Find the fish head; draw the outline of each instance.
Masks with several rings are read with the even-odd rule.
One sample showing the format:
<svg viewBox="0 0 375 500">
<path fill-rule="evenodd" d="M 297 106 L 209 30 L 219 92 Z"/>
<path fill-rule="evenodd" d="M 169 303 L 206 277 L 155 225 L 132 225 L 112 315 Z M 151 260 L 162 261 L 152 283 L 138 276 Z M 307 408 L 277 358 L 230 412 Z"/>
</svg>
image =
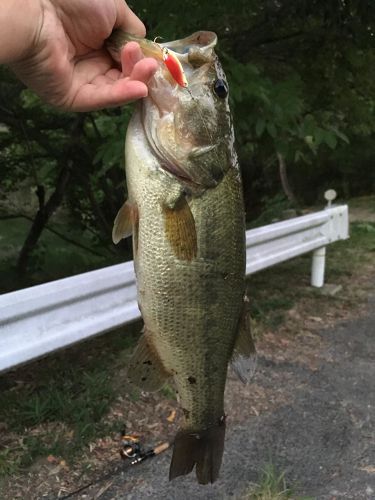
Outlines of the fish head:
<svg viewBox="0 0 375 500">
<path fill-rule="evenodd" d="M 149 84 L 149 96 L 142 101 L 142 119 L 145 133 L 152 150 L 158 156 L 161 167 L 187 184 L 194 186 L 213 187 L 218 184 L 229 166 L 231 152 L 232 134 L 231 118 L 228 101 L 228 87 L 225 75 L 214 49 L 217 41 L 216 33 L 201 31 L 181 40 L 160 44 L 162 48 L 167 47 L 181 63 L 188 84 L 186 88 L 177 84 L 168 72 L 166 66 L 161 62 L 158 70 Z"/>
</svg>

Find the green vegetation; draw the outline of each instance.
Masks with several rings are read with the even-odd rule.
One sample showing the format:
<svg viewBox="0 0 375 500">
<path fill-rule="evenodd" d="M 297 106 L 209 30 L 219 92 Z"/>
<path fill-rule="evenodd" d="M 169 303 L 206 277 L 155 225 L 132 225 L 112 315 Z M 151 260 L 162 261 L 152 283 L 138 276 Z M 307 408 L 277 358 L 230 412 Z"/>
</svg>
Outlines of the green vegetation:
<svg viewBox="0 0 375 500">
<path fill-rule="evenodd" d="M 327 298 L 317 290 L 310 287 L 311 254 L 307 254 L 256 274 L 249 277 L 248 282 L 249 293 L 252 299 L 252 317 L 255 324 L 260 323 L 265 327 L 276 328 L 284 321 L 286 312 L 292 308 L 297 299 L 307 299 L 314 296 L 318 308 L 322 307 Z M 359 220 L 350 224 L 350 239 L 338 242 L 327 248 L 326 275 L 325 282 L 330 283 L 348 283 L 348 293 L 356 288 L 355 278 L 359 275 L 366 265 L 372 268 L 375 264 L 375 222 Z M 373 212 L 375 204 L 375 196 L 352 199 L 349 203 L 349 213 L 352 208 L 365 210 L 364 214 Z M 333 297 L 329 300 L 342 300 Z"/>
<path fill-rule="evenodd" d="M 285 473 L 279 474 L 273 464 L 269 464 L 264 467 L 259 483 L 253 491 L 248 496 L 244 496 L 249 500 L 286 500 L 292 498 L 292 491 L 286 484 Z"/>
<path fill-rule="evenodd" d="M 164 398 L 169 399 L 176 400 L 176 394 L 175 390 L 170 384 L 166 383 L 165 383 L 163 387 L 161 388 L 160 392 Z"/>
<path fill-rule="evenodd" d="M 0 478 L 3 476 L 11 476 L 19 471 L 19 465 L 20 459 L 16 454 L 16 450 L 8 448 L 4 448 L 6 449 L 0 451 Z"/>
<path fill-rule="evenodd" d="M 333 187 L 345 198 L 372 193 L 375 185 L 375 171 L 373 167 L 375 72 L 373 45 L 375 6 L 370 2 L 347 0 L 282 1 L 265 3 L 258 0 L 235 0 L 217 4 L 206 0 L 189 2 L 189 16 L 180 16 L 187 3 L 180 0 L 174 2 L 139 0 L 133 7 L 147 25 L 149 38 L 160 36 L 167 40 L 185 36 L 199 28 L 217 31 L 219 39 L 218 51 L 229 79 L 231 105 L 234 117 L 238 151 L 243 174 L 246 206 L 249 226 L 258 218 L 279 218 L 284 209 L 318 202 L 327 187 Z M 128 259 L 131 255 L 131 242 L 124 241 L 116 248 L 110 240 L 112 222 L 126 195 L 123 168 L 123 145 L 126 126 L 132 110 L 131 106 L 94 113 L 70 114 L 57 111 L 43 104 L 5 69 L 0 68 L 0 168 L 2 175 L 0 195 L 0 232 L 2 248 L 0 256 L 1 290 L 6 291 Z M 12 225 L 19 236 L 12 243 Z"/>
<path fill-rule="evenodd" d="M 315 500 L 311 498 L 293 495 L 293 490 L 288 486 L 285 477 L 285 473 L 279 473 L 273 464 L 271 463 L 265 466 L 260 477 L 259 483 L 254 488 L 250 488 L 250 491 L 242 496 L 240 500 Z"/>
<path fill-rule="evenodd" d="M 138 337 L 140 329 L 139 322 L 124 329 L 67 350 L 12 373 L 0 377 L 0 421 L 7 431 L 7 436 L 0 437 L 0 476 L 10 475 L 33 462 L 37 457 L 58 456 L 70 461 L 80 454 L 89 443 L 98 437 L 119 432 L 124 422 L 118 419 L 107 420 L 107 416 L 111 406 L 119 395 L 123 395 L 134 402 L 134 389 L 122 386 L 123 379 L 118 379 L 118 372 L 123 369 L 127 358 Z"/>
<path fill-rule="evenodd" d="M 0 220 L 0 273 L 1 277 L 0 284 L 0 293 L 8 292 L 21 287 L 57 279 L 102 267 L 115 260 L 108 250 L 95 244 L 90 235 L 82 233 L 77 228 L 67 226 L 63 221 L 54 225 L 54 229 L 64 235 L 64 240 L 47 229 L 43 233 L 38 244 L 29 259 L 29 270 L 27 274 L 22 276 L 17 273 L 16 264 L 19 252 L 25 236 L 31 227 L 31 221 L 23 218 Z"/>
</svg>

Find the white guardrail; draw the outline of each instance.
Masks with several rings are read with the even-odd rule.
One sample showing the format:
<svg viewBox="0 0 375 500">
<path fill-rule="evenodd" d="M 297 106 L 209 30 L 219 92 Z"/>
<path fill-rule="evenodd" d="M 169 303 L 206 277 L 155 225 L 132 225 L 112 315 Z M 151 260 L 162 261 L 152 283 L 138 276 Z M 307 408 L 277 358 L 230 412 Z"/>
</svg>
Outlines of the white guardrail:
<svg viewBox="0 0 375 500">
<path fill-rule="evenodd" d="M 137 304 L 135 278 L 132 261 L 10 293 L 0 295 L 0 372 L 7 370 L 95 335 L 104 333 L 131 322 L 140 316 Z M 248 275 L 308 252 L 313 252 L 312 273 L 311 285 L 321 287 L 324 281 L 325 246 L 335 241 L 348 238 L 348 206 L 329 207 L 322 211 L 246 231 L 246 246 L 247 262 L 246 271 Z"/>
</svg>

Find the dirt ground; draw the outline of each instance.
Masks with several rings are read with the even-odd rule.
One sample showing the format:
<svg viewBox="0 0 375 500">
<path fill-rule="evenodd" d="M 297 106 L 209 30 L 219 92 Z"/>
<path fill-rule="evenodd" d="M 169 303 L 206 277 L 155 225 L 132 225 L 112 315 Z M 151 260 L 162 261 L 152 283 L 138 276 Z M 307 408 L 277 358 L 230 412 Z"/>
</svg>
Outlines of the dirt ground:
<svg viewBox="0 0 375 500">
<path fill-rule="evenodd" d="M 230 374 L 226 397 L 228 418 L 226 446 L 220 479 L 212 486 L 198 486 L 193 475 L 168 482 L 170 452 L 143 464 L 120 472 L 72 498 L 94 498 L 124 500 L 149 498 L 160 499 L 240 499 L 258 479 L 262 467 L 272 462 L 278 470 L 284 471 L 297 499 L 306 497 L 321 500 L 364 500 L 375 499 L 375 365 L 373 361 L 375 356 L 375 277 L 372 277 L 367 306 L 355 319 L 343 321 L 328 329 L 317 328 L 308 334 L 302 334 L 297 343 L 290 342 L 285 331 L 283 337 L 264 339 L 264 350 L 259 346 L 258 369 L 253 383 L 245 387 Z M 270 340 L 275 349 L 269 349 Z M 303 346 L 303 355 L 297 356 Z"/>
<path fill-rule="evenodd" d="M 262 468 L 271 462 L 283 473 L 295 494 L 292 499 L 311 498 L 319 500 L 375 500 L 375 362 L 375 271 L 373 266 L 362 267 L 360 283 L 356 284 L 355 299 L 349 308 L 344 282 L 344 294 L 338 293 L 333 300 L 319 301 L 318 311 L 314 300 L 303 299 L 288 311 L 286 320 L 280 328 L 266 330 L 257 344 L 258 366 L 253 382 L 245 387 L 230 372 L 226 392 L 227 431 L 224 458 L 220 478 L 213 486 L 199 487 L 193 475 L 167 482 L 171 451 L 135 467 L 125 468 L 118 455 L 118 442 L 112 437 L 92 443 L 81 463 L 90 463 L 88 468 L 72 467 L 52 456 L 34 465 L 27 477 L 17 478 L 8 485 L 6 499 L 21 498 L 63 498 L 88 483 L 95 482 L 91 486 L 68 497 L 75 499 L 141 499 L 150 497 L 157 499 L 242 499 L 258 480 Z M 139 432 L 146 447 L 174 438 L 180 415 L 177 402 L 164 396 L 142 393 L 126 414 L 127 432 Z M 121 397 L 111 411 L 111 415 L 123 414 Z"/>
<path fill-rule="evenodd" d="M 321 500 L 349 499 L 354 500 L 375 499 L 375 421 L 374 417 L 375 399 L 375 330 L 375 293 L 369 300 L 367 313 L 357 319 L 341 323 L 323 333 L 318 331 L 300 340 L 307 345 L 312 362 L 295 358 L 295 347 L 282 342 L 278 347 L 280 355 L 276 357 L 268 352 L 260 353 L 258 370 L 253 384 L 244 389 L 236 380 L 230 379 L 227 391 L 228 431 L 221 479 L 214 486 L 198 487 L 193 476 L 167 483 L 170 454 L 118 475 L 102 486 L 102 500 L 117 499 L 139 499 L 150 497 L 157 499 L 211 499 L 240 498 L 251 483 L 256 481 L 262 466 L 270 462 L 283 471 L 296 492 L 296 498 L 307 496 Z"/>
<path fill-rule="evenodd" d="M 368 305 L 357 318 L 341 322 L 326 330 L 316 329 L 308 334 L 302 334 L 297 343 L 288 342 L 287 336 L 264 340 L 265 350 L 259 349 L 258 369 L 253 383 L 244 388 L 231 374 L 227 388 L 226 403 L 228 418 L 226 445 L 220 480 L 212 486 L 198 486 L 193 475 L 168 482 L 170 452 L 143 464 L 123 471 L 72 498 L 128 499 L 216 499 L 241 498 L 257 480 L 262 467 L 270 462 L 284 472 L 295 493 L 294 499 L 305 497 L 321 500 L 364 500 L 375 499 L 375 365 L 373 361 L 375 356 L 375 277 L 373 277 Z M 273 342 L 274 350 L 269 350 L 269 341 Z M 295 356 L 304 347 L 303 355 Z"/>
</svg>

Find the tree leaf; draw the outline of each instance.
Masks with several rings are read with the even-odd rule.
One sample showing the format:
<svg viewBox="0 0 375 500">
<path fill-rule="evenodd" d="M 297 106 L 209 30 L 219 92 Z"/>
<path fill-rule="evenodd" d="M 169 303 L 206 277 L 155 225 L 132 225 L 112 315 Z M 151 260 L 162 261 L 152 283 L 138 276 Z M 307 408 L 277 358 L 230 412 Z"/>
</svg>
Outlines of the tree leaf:
<svg viewBox="0 0 375 500">
<path fill-rule="evenodd" d="M 263 134 L 264 131 L 266 126 L 266 122 L 264 118 L 259 118 L 256 123 L 255 132 L 256 130 L 256 136 L 259 137 Z"/>
<path fill-rule="evenodd" d="M 332 150 L 336 148 L 337 143 L 337 139 L 335 134 L 332 132 L 327 131 L 324 135 L 323 140 L 324 138 L 324 141 Z"/>
<path fill-rule="evenodd" d="M 273 123 L 267 123 L 267 127 L 266 125 L 267 131 L 272 138 L 276 138 L 277 134 L 277 130 L 275 124 Z"/>
</svg>

